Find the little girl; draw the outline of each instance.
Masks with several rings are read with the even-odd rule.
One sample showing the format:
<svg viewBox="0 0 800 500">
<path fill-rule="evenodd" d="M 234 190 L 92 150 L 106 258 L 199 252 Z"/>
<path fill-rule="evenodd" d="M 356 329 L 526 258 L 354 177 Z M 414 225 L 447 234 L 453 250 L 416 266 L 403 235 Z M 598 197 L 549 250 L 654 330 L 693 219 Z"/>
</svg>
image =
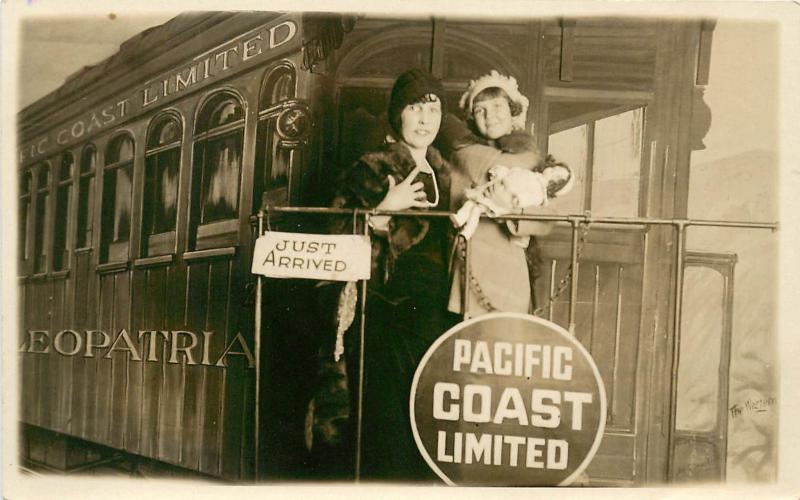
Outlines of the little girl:
<svg viewBox="0 0 800 500">
<path fill-rule="evenodd" d="M 443 122 L 440 138 L 448 147 L 453 168 L 451 191 L 451 209 L 457 210 L 466 202 L 468 189 L 488 183 L 490 169 L 499 165 L 511 168 L 516 167 L 539 172 L 555 167 L 566 169 L 565 165 L 558 163 L 550 156 L 543 158 L 535 144 L 534 138 L 524 130 L 529 100 L 519 92 L 516 80 L 512 77 L 504 76 L 493 70 L 488 74 L 472 81 L 460 101 L 460 107 L 466 114 L 469 128 L 450 115 Z M 519 245 L 520 236 L 543 235 L 549 232 L 552 224 L 532 221 L 499 223 L 491 220 L 481 219 L 470 241 L 470 283 L 463 282 L 463 254 L 455 261 L 453 280 L 448 308 L 452 311 L 472 317 L 494 311 L 530 313 L 532 309 L 531 276 L 526 250 Z M 550 208 L 536 207 L 521 213 L 547 214 Z M 463 290 L 468 285 L 470 290 L 469 300 L 464 311 Z"/>
</svg>

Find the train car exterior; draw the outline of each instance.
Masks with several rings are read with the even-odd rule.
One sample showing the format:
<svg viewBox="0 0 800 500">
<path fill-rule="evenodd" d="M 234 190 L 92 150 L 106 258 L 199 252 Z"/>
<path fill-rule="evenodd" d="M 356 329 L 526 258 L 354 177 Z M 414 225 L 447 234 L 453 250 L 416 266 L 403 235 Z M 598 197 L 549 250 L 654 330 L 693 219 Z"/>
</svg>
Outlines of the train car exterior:
<svg viewBox="0 0 800 500">
<path fill-rule="evenodd" d="M 262 477 L 301 477 L 308 462 L 303 445 L 303 422 L 315 352 L 313 307 L 307 300 L 311 285 L 289 281 L 269 286 L 264 310 L 274 318 L 267 326 L 264 358 L 255 360 L 254 277 L 249 273 L 254 239 L 253 215 L 264 205 L 324 205 L 339 167 L 354 160 L 380 129 L 364 126 L 381 122 L 393 78 L 410 67 L 427 68 L 443 80 L 451 110 L 471 79 L 494 69 L 515 76 L 531 101 L 528 126 L 543 149 L 570 160 L 577 146 L 591 152 L 598 141 L 611 141 L 615 125 L 637 131 L 619 171 L 604 175 L 592 171 L 592 154 L 571 160 L 579 166 L 578 186 L 565 205 L 564 213 L 666 219 L 686 217 L 689 156 L 696 138 L 705 132 L 696 119 L 703 103 L 696 88 L 705 76 L 712 24 L 699 21 L 619 18 L 498 20 L 420 19 L 242 12 L 183 15 L 125 42 L 116 56 L 75 75 L 58 90 L 25 109 L 19 116 L 19 254 L 21 421 L 29 434 L 44 430 L 222 478 L 240 480 Z M 571 227 L 561 226 L 541 241 L 544 272 L 536 283 L 541 315 L 572 329 L 596 360 L 608 392 L 608 423 L 601 447 L 587 471 L 590 485 L 650 485 L 670 479 L 673 368 L 674 302 L 667 285 L 676 282 L 675 235 L 670 228 L 641 225 L 597 226 L 581 236 L 581 272 L 577 298 L 557 292 L 571 257 Z M 708 479 L 724 475 L 724 428 L 704 448 L 685 451 L 709 456 Z M 266 365 L 260 399 L 255 394 L 254 364 Z M 260 433 L 253 427 L 257 400 L 262 400 Z M 30 460 L 47 460 L 28 446 Z M 571 299 L 577 299 L 575 317 L 568 314 Z M 276 216 L 273 224 L 293 224 Z"/>
</svg>

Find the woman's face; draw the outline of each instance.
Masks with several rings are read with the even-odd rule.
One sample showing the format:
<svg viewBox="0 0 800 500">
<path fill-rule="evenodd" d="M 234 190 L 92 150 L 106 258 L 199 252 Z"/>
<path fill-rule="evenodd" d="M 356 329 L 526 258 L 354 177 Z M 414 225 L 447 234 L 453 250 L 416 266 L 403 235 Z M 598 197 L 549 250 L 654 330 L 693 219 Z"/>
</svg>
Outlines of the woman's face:
<svg viewBox="0 0 800 500">
<path fill-rule="evenodd" d="M 473 118 L 478 131 L 485 137 L 492 140 L 507 135 L 513 131 L 513 119 L 509 102 L 505 97 L 499 96 L 479 101 L 473 104 Z"/>
<path fill-rule="evenodd" d="M 408 105 L 404 108 L 401 114 L 401 138 L 406 144 L 415 149 L 425 149 L 432 144 L 439 130 L 442 117 L 441 102 L 437 97 L 436 100 L 425 102 L 420 102 Z"/>
</svg>

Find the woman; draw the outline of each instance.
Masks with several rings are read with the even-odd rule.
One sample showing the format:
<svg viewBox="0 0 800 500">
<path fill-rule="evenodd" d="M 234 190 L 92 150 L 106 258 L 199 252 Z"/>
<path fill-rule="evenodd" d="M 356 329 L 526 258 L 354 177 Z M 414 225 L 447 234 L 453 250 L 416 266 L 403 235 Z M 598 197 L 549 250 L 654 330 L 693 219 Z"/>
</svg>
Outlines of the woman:
<svg viewBox="0 0 800 500">
<path fill-rule="evenodd" d="M 411 430 L 408 410 L 411 383 L 417 364 L 432 342 L 448 329 L 459 318 L 447 312 L 448 283 L 447 274 L 449 220 L 444 218 L 388 217 L 371 217 L 373 250 L 372 275 L 368 285 L 365 343 L 365 378 L 362 438 L 362 477 L 370 479 L 410 480 L 434 480 L 433 475 L 417 451 Z M 432 75 L 420 70 L 410 70 L 399 76 L 393 85 L 388 112 L 394 142 L 389 142 L 380 149 L 366 154 L 344 173 L 338 184 L 333 207 L 376 208 L 382 210 L 449 210 L 449 168 L 432 144 L 438 133 L 442 117 L 442 85 Z M 348 345 L 348 362 L 352 394 L 356 394 L 358 346 Z M 351 329 L 348 344 L 357 343 L 357 331 Z M 347 221 L 342 221 L 336 232 L 347 232 Z"/>
</svg>

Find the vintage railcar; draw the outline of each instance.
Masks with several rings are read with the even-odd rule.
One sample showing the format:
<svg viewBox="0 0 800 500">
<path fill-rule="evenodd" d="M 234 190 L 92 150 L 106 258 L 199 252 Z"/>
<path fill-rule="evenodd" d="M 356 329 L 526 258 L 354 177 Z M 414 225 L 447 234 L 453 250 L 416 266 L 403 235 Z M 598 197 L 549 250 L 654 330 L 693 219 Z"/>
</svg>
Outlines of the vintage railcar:
<svg viewBox="0 0 800 500">
<path fill-rule="evenodd" d="M 286 281 L 266 286 L 263 358 L 254 359 L 254 280 L 249 271 L 255 234 L 253 216 L 262 205 L 325 205 L 339 166 L 352 161 L 377 133 L 394 76 L 411 67 L 427 68 L 443 80 L 451 110 L 470 79 L 494 69 L 515 76 L 530 99 L 529 126 L 543 148 L 568 161 L 579 175 L 576 189 L 564 203 L 564 213 L 668 219 L 686 217 L 689 164 L 693 141 L 704 134 L 699 86 L 707 76 L 711 23 L 685 20 L 610 18 L 486 20 L 240 12 L 180 15 L 125 42 L 116 55 L 69 78 L 63 86 L 19 113 L 19 265 L 22 456 L 27 462 L 67 471 L 86 468 L 97 455 L 86 451 L 89 443 L 226 479 L 271 478 L 322 477 L 312 470 L 303 441 L 303 421 L 313 378 L 318 330 L 309 283 Z M 725 473 L 725 419 L 705 436 L 671 444 L 674 300 L 668 285 L 675 282 L 674 233 L 670 227 L 640 225 L 596 226 L 582 238 L 574 332 L 597 360 L 608 394 L 608 424 L 602 444 L 587 472 L 591 485 L 651 485 L 677 476 L 669 461 L 697 453 L 706 458 L 702 477 L 719 478 Z M 541 241 L 545 272 L 537 282 L 537 296 L 545 316 L 567 327 L 569 294 L 557 294 L 571 251 L 571 230 L 566 224 Z M 262 364 L 261 394 L 255 394 L 254 364 Z M 271 223 L 292 226 L 304 223 L 275 216 Z M 261 418 L 257 433 L 253 419 L 258 401 Z"/>
</svg>

